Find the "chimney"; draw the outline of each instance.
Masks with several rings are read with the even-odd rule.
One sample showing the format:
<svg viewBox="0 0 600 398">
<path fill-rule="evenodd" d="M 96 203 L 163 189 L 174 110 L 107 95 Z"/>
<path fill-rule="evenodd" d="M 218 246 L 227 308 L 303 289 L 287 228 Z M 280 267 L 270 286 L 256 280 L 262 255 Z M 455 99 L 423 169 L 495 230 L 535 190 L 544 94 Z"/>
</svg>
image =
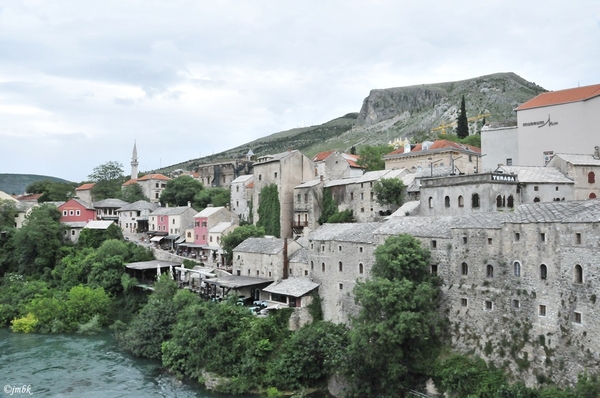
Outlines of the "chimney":
<svg viewBox="0 0 600 398">
<path fill-rule="evenodd" d="M 594 149 L 594 156 L 593 154 L 594 159 L 599 159 L 600 161 L 600 146 L 595 146 Z"/>
<path fill-rule="evenodd" d="M 288 277 L 289 260 L 288 255 L 288 251 L 287 238 L 284 238 L 283 255 L 283 274 L 282 279 L 287 279 Z"/>
<path fill-rule="evenodd" d="M 191 203 L 189 200 L 187 203 L 187 207 L 191 207 Z"/>
</svg>

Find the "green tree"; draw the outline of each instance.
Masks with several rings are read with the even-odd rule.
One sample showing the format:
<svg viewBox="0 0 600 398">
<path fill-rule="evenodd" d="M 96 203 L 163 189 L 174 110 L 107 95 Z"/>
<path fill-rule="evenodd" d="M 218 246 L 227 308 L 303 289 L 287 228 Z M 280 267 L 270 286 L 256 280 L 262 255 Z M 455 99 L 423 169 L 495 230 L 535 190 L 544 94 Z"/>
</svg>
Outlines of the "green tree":
<svg viewBox="0 0 600 398">
<path fill-rule="evenodd" d="M 383 179 L 376 181 L 373 187 L 377 202 L 381 205 L 384 206 L 390 205 L 398 207 L 402 205 L 404 198 L 405 187 L 403 181 L 397 178 L 383 178 Z"/>
<path fill-rule="evenodd" d="M 3 231 L 7 229 L 15 228 L 15 219 L 18 214 L 18 210 L 16 206 L 16 203 L 11 200 L 0 199 L 0 231 Z"/>
<path fill-rule="evenodd" d="M 36 181 L 26 187 L 26 192 L 34 194 L 43 194 L 38 200 L 38 202 L 59 201 L 64 201 L 74 196 L 77 184 L 71 183 L 55 182 L 47 179 Z"/>
<path fill-rule="evenodd" d="M 34 207 L 29 215 L 26 219 L 23 227 L 16 231 L 14 237 L 14 247 L 13 258 L 18 268 L 20 273 L 28 275 L 43 274 L 46 268 L 53 269 L 60 258 L 60 252 L 64 242 L 64 235 L 65 228 L 59 221 L 61 216 L 59 211 L 54 205 L 46 204 Z"/>
<path fill-rule="evenodd" d="M 149 201 L 149 200 L 144 193 L 142 187 L 137 183 L 132 183 L 123 188 L 121 192 L 120 198 L 126 202 L 133 203 L 140 200 Z"/>
<path fill-rule="evenodd" d="M 460 112 L 457 121 L 457 136 L 462 139 L 469 136 L 469 132 L 467 116 L 465 104 L 465 99 L 463 94 L 461 101 Z"/>
<path fill-rule="evenodd" d="M 193 204 L 195 196 L 201 192 L 204 188 L 201 182 L 188 175 L 183 175 L 167 182 L 166 187 L 161 194 L 160 199 L 161 203 L 176 206 L 187 206 L 188 202 Z"/>
<path fill-rule="evenodd" d="M 125 263 L 129 257 L 129 248 L 127 243 L 120 240 L 108 240 L 103 242 L 101 246 L 97 249 L 95 262 L 92 265 L 88 279 L 88 284 L 93 287 L 101 287 L 106 291 L 113 294 L 117 294 L 121 292 L 123 288 L 121 281 L 122 276 L 125 271 Z"/>
<path fill-rule="evenodd" d="M 233 249 L 241 243 L 248 238 L 253 237 L 265 237 L 265 232 L 264 228 L 261 228 L 251 224 L 247 225 L 239 226 L 229 233 L 223 236 L 221 241 L 221 245 L 223 249 L 224 255 L 228 263 L 231 263 L 233 256 Z"/>
<path fill-rule="evenodd" d="M 439 338 L 443 322 L 437 309 L 439 280 L 429 272 L 429 252 L 421 247 L 419 241 L 406 233 L 389 238 L 375 250 L 375 262 L 373 266 L 371 279 L 358 283 L 354 291 L 356 301 L 361 308 L 358 316 L 351 321 L 350 341 L 346 363 L 346 373 L 351 381 L 351 397 L 376 396 L 402 396 L 405 389 L 423 382 L 429 372 L 429 366 L 437 356 L 439 347 Z"/>
<path fill-rule="evenodd" d="M 123 238 L 122 230 L 117 225 L 113 223 L 106 230 L 98 229 L 92 229 L 86 228 L 82 229 L 78 239 L 78 246 L 82 247 L 86 247 L 97 248 L 101 246 L 104 241 L 112 239 L 118 240 L 122 240 Z"/>
<path fill-rule="evenodd" d="M 194 208 L 201 209 L 207 208 L 210 203 L 215 207 L 220 207 L 228 205 L 230 200 L 230 191 L 224 188 L 217 187 L 215 188 L 208 188 L 204 189 L 195 195 L 193 203 Z"/>
<path fill-rule="evenodd" d="M 354 222 L 354 219 L 352 210 L 348 209 L 340 212 L 336 203 L 333 197 L 332 192 L 330 188 L 325 188 L 323 192 L 322 207 L 322 211 L 320 216 L 318 220 L 319 224 L 330 223 L 341 223 Z"/>
<path fill-rule="evenodd" d="M 362 166 L 366 168 L 366 171 L 385 170 L 385 163 L 383 159 L 383 156 L 393 151 L 394 150 L 392 146 L 388 145 L 368 146 L 368 145 L 361 148 L 359 152 L 360 157 L 357 163 Z"/>
<path fill-rule="evenodd" d="M 95 201 L 111 198 L 117 198 L 121 196 L 121 186 L 124 181 L 123 166 L 121 163 L 114 161 L 110 161 L 94 168 L 92 173 L 87 177 L 96 184 L 92 189 L 92 195 Z"/>
<path fill-rule="evenodd" d="M 270 184 L 270 185 L 263 187 L 260 194 L 260 201 L 257 212 L 259 217 L 259 219 L 256 225 L 260 228 L 260 227 L 264 228 L 266 234 L 275 236 L 279 238 L 281 229 L 280 222 L 280 205 L 278 192 L 276 184 Z"/>
</svg>

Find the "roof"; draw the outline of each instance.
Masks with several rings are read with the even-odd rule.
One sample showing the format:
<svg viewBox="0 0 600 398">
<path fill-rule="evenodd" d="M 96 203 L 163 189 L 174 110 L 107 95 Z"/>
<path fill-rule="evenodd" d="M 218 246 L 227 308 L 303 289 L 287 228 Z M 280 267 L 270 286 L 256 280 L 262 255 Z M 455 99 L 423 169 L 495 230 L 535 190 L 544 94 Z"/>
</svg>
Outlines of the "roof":
<svg viewBox="0 0 600 398">
<path fill-rule="evenodd" d="M 151 210 L 154 210 L 159 207 L 159 203 L 152 203 L 144 200 L 140 200 L 133 203 L 125 205 L 117 210 L 117 212 L 126 211 Z"/>
<path fill-rule="evenodd" d="M 524 103 L 515 109 L 518 111 L 522 110 L 562 104 L 585 101 L 595 97 L 600 96 L 600 84 L 587 86 L 543 93 Z"/>
<path fill-rule="evenodd" d="M 330 150 L 332 151 L 328 151 L 320 152 L 311 159 L 315 162 L 323 161 L 333 153 L 336 151 Z"/>
<path fill-rule="evenodd" d="M 92 189 L 95 185 L 95 183 L 85 183 L 87 184 L 83 184 L 75 189 L 77 190 L 75 191 L 82 190 L 88 190 Z"/>
<path fill-rule="evenodd" d="M 144 176 L 137 179 L 138 183 L 139 181 L 154 180 L 169 180 L 171 179 L 161 174 L 148 174 Z"/>
<path fill-rule="evenodd" d="M 24 195 L 20 195 L 16 196 L 16 199 L 19 201 L 28 201 L 37 202 L 38 200 L 43 194 L 22 194 Z"/>
<path fill-rule="evenodd" d="M 558 168 L 550 166 L 499 166 L 496 170 L 496 172 L 501 171 L 507 174 L 516 174 L 519 182 L 524 183 L 569 183 L 574 184 L 573 180 L 565 176 Z"/>
<path fill-rule="evenodd" d="M 331 181 L 325 183 L 324 187 L 331 187 L 335 186 L 346 185 L 358 182 L 359 177 L 350 177 L 352 178 L 347 178 L 335 180 L 331 180 Z"/>
<path fill-rule="evenodd" d="M 92 204 L 86 202 L 80 199 L 76 198 L 73 198 L 69 200 L 60 205 L 59 207 L 61 207 L 65 205 L 71 201 L 73 201 L 77 203 L 88 210 L 95 210 L 95 209 Z"/>
<path fill-rule="evenodd" d="M 259 157 L 257 162 L 252 166 L 256 167 L 262 164 L 279 161 L 284 159 L 294 154 L 300 152 L 297 150 L 292 150 L 272 155 L 267 155 Z"/>
<path fill-rule="evenodd" d="M 541 202 L 530 204 L 525 204 L 518 207 L 514 211 L 508 215 L 507 222 L 520 224 L 521 223 L 539 223 L 562 222 L 600 222 L 600 199 L 592 199 L 590 200 L 559 202 Z"/>
<path fill-rule="evenodd" d="M 319 284 L 313 282 L 306 278 L 298 277 L 292 277 L 275 282 L 263 289 L 263 291 L 270 293 L 279 294 L 296 297 L 301 297 L 309 293 L 315 289 L 319 287 Z"/>
<path fill-rule="evenodd" d="M 120 208 L 129 204 L 129 202 L 124 201 L 120 199 L 114 199 L 108 198 L 110 199 L 105 199 L 100 201 L 94 202 L 93 205 L 96 208 Z"/>
<path fill-rule="evenodd" d="M 420 205 L 420 201 L 408 201 L 402 204 L 395 212 L 391 214 L 388 218 L 402 217 L 406 217 L 408 212 L 409 215 L 414 215 L 415 211 L 419 209 Z"/>
<path fill-rule="evenodd" d="M 87 223 L 84 228 L 91 229 L 106 230 L 110 225 L 115 223 L 112 221 L 108 221 L 94 220 Z"/>
<path fill-rule="evenodd" d="M 320 178 L 317 178 L 312 180 L 306 181 L 294 187 L 294 189 L 306 188 L 310 188 L 318 185 L 322 182 Z"/>
<path fill-rule="evenodd" d="M 253 178 L 253 175 L 251 174 L 247 175 L 243 175 L 238 177 L 231 182 L 231 184 L 242 183 L 244 183 Z"/>
<path fill-rule="evenodd" d="M 195 218 L 200 217 L 209 217 L 214 214 L 223 209 L 225 209 L 225 207 L 214 207 L 210 206 L 212 207 L 208 207 L 199 212 L 194 216 Z"/>
<path fill-rule="evenodd" d="M 122 184 L 122 186 L 127 186 L 137 183 L 138 180 L 136 179 L 129 179 L 129 180 Z"/>
<path fill-rule="evenodd" d="M 404 148 L 399 148 L 392 152 L 384 155 L 384 159 L 390 157 L 410 156 L 411 155 L 419 154 L 419 152 L 443 152 L 449 150 L 457 150 L 463 152 L 469 152 L 477 154 L 481 154 L 481 148 L 465 144 L 455 142 L 447 140 L 437 140 L 427 149 L 423 151 L 423 143 L 417 144 L 409 153 L 404 153 Z"/>
<path fill-rule="evenodd" d="M 309 254 L 308 248 L 303 246 L 298 250 L 291 255 L 289 257 L 289 262 L 292 263 L 299 263 L 308 264 L 309 258 L 308 254 Z"/>
<path fill-rule="evenodd" d="M 560 158 L 571 164 L 575 165 L 596 166 L 600 166 L 600 159 L 594 158 L 593 154 L 555 154 L 553 158 Z"/>
<path fill-rule="evenodd" d="M 423 237 L 430 238 L 434 237 L 452 239 L 451 229 L 456 228 L 501 228 L 503 223 L 507 217 L 507 213 L 499 212 L 488 212 L 484 213 L 478 213 L 461 216 L 421 217 L 392 217 L 384 223 L 382 223 L 379 229 L 374 232 L 378 235 L 396 235 L 402 233 L 407 233 L 416 237 Z"/>
<path fill-rule="evenodd" d="M 86 226 L 87 222 L 83 221 L 78 221 L 76 222 L 63 222 L 62 224 L 66 225 L 71 228 L 83 228 Z"/>
<path fill-rule="evenodd" d="M 284 239 L 280 238 L 269 238 L 265 237 L 261 238 L 252 237 L 246 239 L 235 248 L 232 251 L 237 252 L 255 253 L 264 254 L 275 255 L 279 253 L 283 250 L 284 243 Z"/>
<path fill-rule="evenodd" d="M 353 242 L 356 243 L 372 243 L 374 240 L 374 232 L 383 224 L 374 222 L 367 223 L 328 223 L 324 224 L 308 235 L 310 240 L 325 241 Z"/>
<path fill-rule="evenodd" d="M 215 279 L 205 279 L 205 283 L 213 284 L 219 286 L 228 288 L 237 289 L 242 287 L 246 287 L 272 283 L 272 280 L 270 279 L 242 276 L 229 275 L 227 276 L 221 276 Z"/>
<path fill-rule="evenodd" d="M 350 167 L 363 168 L 367 168 L 364 166 L 362 166 L 357 163 L 360 158 L 360 156 L 346 153 L 342 153 L 342 155 L 346 161 L 347 161 L 350 166 Z"/>
<path fill-rule="evenodd" d="M 180 215 L 191 209 L 192 211 L 197 212 L 192 207 L 184 206 L 181 206 L 177 207 L 158 207 L 150 214 L 154 216 L 159 215 Z"/>
<path fill-rule="evenodd" d="M 210 233 L 222 233 L 235 224 L 232 223 L 234 222 L 219 222 L 208 231 Z"/>
<path fill-rule="evenodd" d="M 126 268 L 138 270 L 154 269 L 155 270 L 160 267 L 161 268 L 172 266 L 180 266 L 182 262 L 174 262 L 155 260 L 148 261 L 136 262 L 126 264 Z"/>
</svg>

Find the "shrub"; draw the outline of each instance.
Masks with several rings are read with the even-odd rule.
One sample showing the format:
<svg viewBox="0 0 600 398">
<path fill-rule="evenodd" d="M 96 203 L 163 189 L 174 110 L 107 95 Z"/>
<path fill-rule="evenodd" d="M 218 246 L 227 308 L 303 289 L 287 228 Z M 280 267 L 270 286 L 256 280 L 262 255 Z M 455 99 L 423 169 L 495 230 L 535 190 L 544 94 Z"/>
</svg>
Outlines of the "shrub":
<svg viewBox="0 0 600 398">
<path fill-rule="evenodd" d="M 11 323 L 12 324 L 11 329 L 13 332 L 20 333 L 32 333 L 35 331 L 38 321 L 32 313 L 28 313 L 26 316 L 12 320 Z"/>
</svg>

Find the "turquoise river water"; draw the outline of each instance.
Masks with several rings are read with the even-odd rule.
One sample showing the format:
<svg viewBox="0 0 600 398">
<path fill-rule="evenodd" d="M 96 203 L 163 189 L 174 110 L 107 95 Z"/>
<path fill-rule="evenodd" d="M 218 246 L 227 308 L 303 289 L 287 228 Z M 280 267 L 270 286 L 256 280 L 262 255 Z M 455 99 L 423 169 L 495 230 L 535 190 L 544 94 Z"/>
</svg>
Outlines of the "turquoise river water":
<svg viewBox="0 0 600 398">
<path fill-rule="evenodd" d="M 0 397 L 101 397 L 105 398 L 134 397 L 223 398 L 233 398 L 233 396 L 211 393 L 196 384 L 181 382 L 161 370 L 159 362 L 135 358 L 120 350 L 108 332 L 93 336 L 65 335 L 37 335 L 13 333 L 6 329 L 0 329 L 0 387 L 2 391 Z M 250 398 L 248 397 L 235 396 L 235 398 Z"/>
</svg>

